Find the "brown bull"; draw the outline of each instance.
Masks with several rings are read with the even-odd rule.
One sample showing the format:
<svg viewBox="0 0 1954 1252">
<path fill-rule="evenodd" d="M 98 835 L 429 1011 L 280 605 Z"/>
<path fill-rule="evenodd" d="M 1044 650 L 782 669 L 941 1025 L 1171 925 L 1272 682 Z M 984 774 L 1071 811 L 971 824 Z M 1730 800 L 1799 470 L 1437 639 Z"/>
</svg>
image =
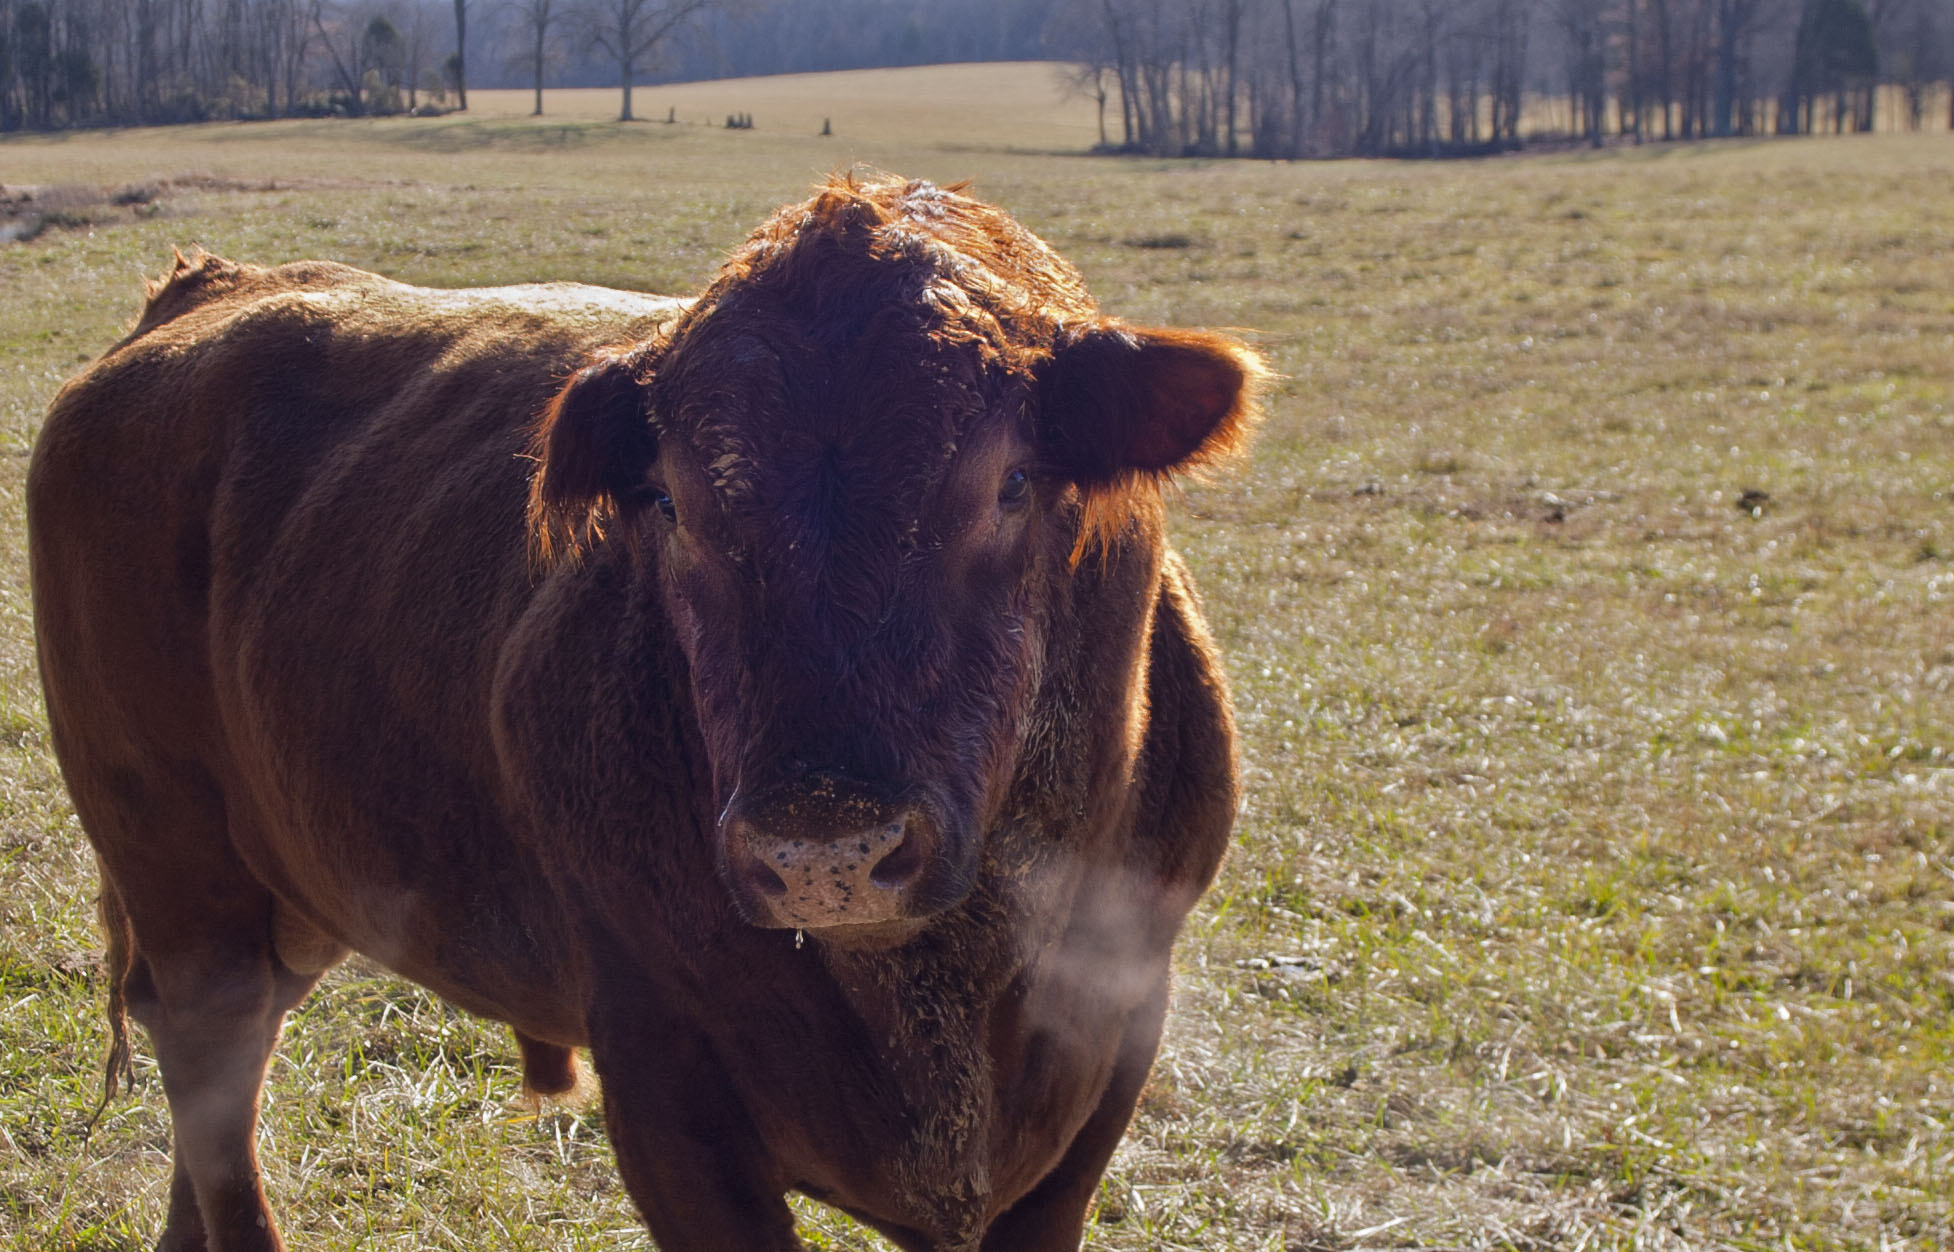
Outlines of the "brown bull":
<svg viewBox="0 0 1954 1252">
<path fill-rule="evenodd" d="M 435 292 L 321 262 L 266 269 L 201 257 L 159 285 L 134 331 L 57 397 L 29 475 L 32 569 L 40 654 L 56 750 L 102 871 L 118 1069 L 126 1066 L 124 1007 L 150 1034 L 176 1127 L 166 1250 L 279 1248 L 252 1152 L 260 1084 L 284 1015 L 349 948 L 515 1029 L 532 1086 L 558 1092 L 574 1081 L 573 1046 L 590 1047 L 622 1176 L 663 1249 L 799 1249 L 784 1194 L 797 1189 L 858 1216 L 907 1250 L 1075 1249 L 1095 1186 L 1130 1116 L 1160 1039 L 1173 935 L 1222 859 L 1237 795 L 1230 708 L 1186 572 L 1162 539 L 1161 481 L 1241 443 L 1261 367 L 1248 348 L 1212 333 L 1134 328 L 1100 315 L 1073 268 L 997 208 L 924 184 L 834 182 L 766 222 L 690 302 L 566 285 Z"/>
</svg>

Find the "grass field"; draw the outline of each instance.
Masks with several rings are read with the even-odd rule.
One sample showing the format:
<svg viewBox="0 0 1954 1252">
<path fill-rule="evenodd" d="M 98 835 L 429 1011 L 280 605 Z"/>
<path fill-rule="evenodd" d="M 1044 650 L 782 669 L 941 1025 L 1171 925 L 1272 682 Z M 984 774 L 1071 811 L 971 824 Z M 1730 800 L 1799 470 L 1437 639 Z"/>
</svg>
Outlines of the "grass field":
<svg viewBox="0 0 1954 1252">
<path fill-rule="evenodd" d="M 1249 328 L 1284 376 L 1251 462 L 1186 490 L 1173 520 L 1229 659 L 1245 740 L 1248 800 L 1224 876 L 1187 927 L 1171 1034 L 1136 1124 L 1103 1186 L 1092 1249 L 1937 1249 L 1954 1246 L 1954 135 L 1685 146 L 1453 165 L 1149 163 L 1061 155 L 1091 142 L 1090 106 L 1058 101 L 1043 67 L 947 71 L 913 102 L 872 74 L 687 89 L 701 117 L 745 108 L 756 130 L 518 116 L 286 123 L 0 141 L 0 181 L 61 207 L 0 255 L 0 1249 L 147 1248 L 165 1205 L 168 1127 L 153 1066 L 84 1140 L 104 1039 L 90 860 L 51 763 L 34 675 L 20 507 L 27 448 L 55 387 L 125 329 L 174 243 L 265 261 L 323 255 L 433 285 L 566 277 L 667 291 L 694 288 L 747 227 L 829 168 L 855 159 L 934 179 L 969 178 L 1080 264 L 1108 309 L 1136 319 Z M 353 962 L 294 1017 L 268 1091 L 262 1148 L 276 1205 L 295 1248 L 421 1249 L 645 1247 L 592 1115 L 522 1106 L 508 1036 Z M 811 1204 L 805 1235 L 819 1249 L 879 1246 Z M 643 90 L 639 111 L 662 118 L 665 89 Z"/>
</svg>

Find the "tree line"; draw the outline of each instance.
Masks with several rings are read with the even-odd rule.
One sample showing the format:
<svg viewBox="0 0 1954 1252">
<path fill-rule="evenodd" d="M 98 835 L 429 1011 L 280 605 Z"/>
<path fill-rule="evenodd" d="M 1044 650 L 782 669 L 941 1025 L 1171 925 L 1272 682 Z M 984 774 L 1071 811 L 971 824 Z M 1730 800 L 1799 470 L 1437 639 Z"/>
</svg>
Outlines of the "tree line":
<svg viewBox="0 0 1954 1252">
<path fill-rule="evenodd" d="M 621 86 L 621 116 L 631 117 L 631 86 L 647 82 L 955 61 L 1048 58 L 1075 64 L 1072 86 L 1099 103 L 1103 147 L 1164 155 L 1437 155 L 1498 150 L 1550 134 L 1590 142 L 1874 128 L 1882 108 L 1917 128 L 1941 107 L 1954 128 L 1954 0 L 0 0 L 0 130 L 465 107 L 471 72 L 478 85 L 529 86 L 542 113 L 546 86 Z"/>
<path fill-rule="evenodd" d="M 324 0 L 0 0 L 0 129 L 156 123 L 396 108 L 425 88 L 459 99 L 467 86 L 453 26 L 431 5 L 330 9 Z"/>
<path fill-rule="evenodd" d="M 353 115 L 466 108 L 470 66 L 489 61 L 488 81 L 506 81 L 518 74 L 527 35 L 538 86 L 572 31 L 586 57 L 609 58 L 614 82 L 639 80 L 660 46 L 717 0 L 0 0 L 0 130 L 341 114 Z"/>
<path fill-rule="evenodd" d="M 1057 0 L 0 0 L 0 130 L 465 108 L 471 68 L 476 85 L 532 86 L 541 113 L 545 86 L 621 86 L 621 116 L 632 116 L 631 86 L 647 82 L 968 60 L 1035 59 L 1052 55 L 1044 36 Z"/>
<path fill-rule="evenodd" d="M 1086 46 L 1076 84 L 1101 104 L 1104 145 L 1155 154 L 1289 157 L 1471 153 L 1517 146 L 1526 138 L 1553 135 L 1589 142 L 1873 130 L 1883 86 L 1900 101 L 1901 123 L 1918 129 L 1937 100 L 1954 128 L 1954 0 L 1178 0 L 1069 0 L 1061 18 Z"/>
</svg>

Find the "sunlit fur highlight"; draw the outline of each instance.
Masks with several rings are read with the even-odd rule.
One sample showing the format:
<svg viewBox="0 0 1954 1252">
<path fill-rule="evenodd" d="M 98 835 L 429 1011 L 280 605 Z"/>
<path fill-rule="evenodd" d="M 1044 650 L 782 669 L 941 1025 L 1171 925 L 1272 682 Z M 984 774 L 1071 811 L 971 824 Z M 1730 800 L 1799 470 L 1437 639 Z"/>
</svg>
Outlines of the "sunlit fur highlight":
<svg viewBox="0 0 1954 1252">
<path fill-rule="evenodd" d="M 1081 496 L 1080 528 L 1071 558 L 1075 566 L 1089 552 L 1106 550 L 1140 513 L 1156 504 L 1161 489 L 1174 474 L 1192 474 L 1230 462 L 1246 453 L 1260 413 L 1260 401 L 1271 375 L 1257 353 L 1239 341 L 1207 331 L 1129 327 L 1107 321 L 1094 330 L 1146 344 L 1149 351 L 1189 351 L 1198 353 L 1215 376 L 1217 398 L 1198 419 L 1205 427 L 1205 435 L 1164 464 L 1145 465 L 1123 464 L 1107 472 L 1088 474 L 1078 480 Z M 1111 408 L 1139 405 L 1159 397 L 1136 398 L 1118 394 L 1127 378 L 1118 371 L 1104 371 L 1093 380 L 1096 387 L 1117 393 L 1101 398 Z"/>
</svg>

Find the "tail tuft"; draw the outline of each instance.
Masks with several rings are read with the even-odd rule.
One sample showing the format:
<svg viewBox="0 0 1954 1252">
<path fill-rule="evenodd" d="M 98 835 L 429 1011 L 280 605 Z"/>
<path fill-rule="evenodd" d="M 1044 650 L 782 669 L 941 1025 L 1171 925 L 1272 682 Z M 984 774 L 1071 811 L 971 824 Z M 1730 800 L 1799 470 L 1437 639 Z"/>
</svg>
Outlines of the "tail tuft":
<svg viewBox="0 0 1954 1252">
<path fill-rule="evenodd" d="M 128 1026 L 125 985 L 134 961 L 133 934 L 119 897 L 111 886 L 104 882 L 98 904 L 100 922 L 106 937 L 106 962 L 109 987 L 108 1011 L 110 1042 L 105 1060 L 102 1097 L 83 1128 L 84 1137 L 88 1136 L 115 1095 L 119 1081 L 125 1090 L 133 1090 L 133 1061 Z"/>
</svg>

